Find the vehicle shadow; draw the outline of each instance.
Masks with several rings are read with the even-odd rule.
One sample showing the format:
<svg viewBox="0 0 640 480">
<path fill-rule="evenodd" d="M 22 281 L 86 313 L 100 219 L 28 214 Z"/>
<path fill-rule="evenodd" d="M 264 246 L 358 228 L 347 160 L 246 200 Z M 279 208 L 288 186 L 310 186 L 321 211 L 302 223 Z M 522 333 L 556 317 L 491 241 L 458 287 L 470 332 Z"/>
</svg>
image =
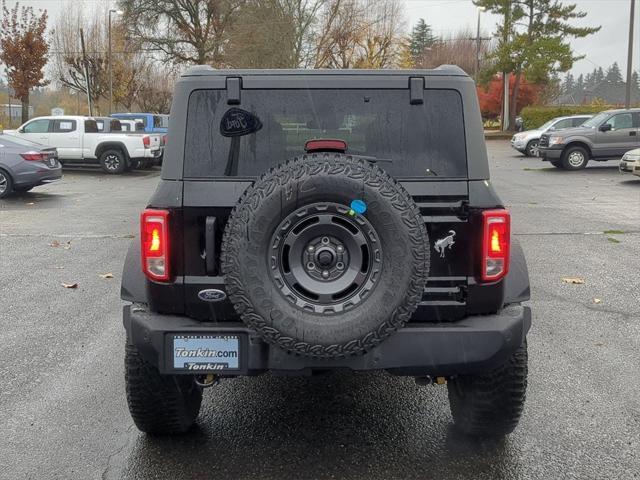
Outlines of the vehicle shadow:
<svg viewBox="0 0 640 480">
<path fill-rule="evenodd" d="M 518 457 L 509 441 L 487 442 L 462 436 L 452 428 L 445 387 L 420 387 L 411 379 L 380 374 L 352 375 L 341 373 L 329 373 L 320 377 L 306 378 L 288 378 L 268 376 L 225 381 L 206 395 L 198 425 L 188 434 L 182 437 L 162 438 L 140 435 L 129 457 L 121 467 L 124 478 L 154 477 L 171 478 L 422 478 L 514 478 Z"/>
</svg>

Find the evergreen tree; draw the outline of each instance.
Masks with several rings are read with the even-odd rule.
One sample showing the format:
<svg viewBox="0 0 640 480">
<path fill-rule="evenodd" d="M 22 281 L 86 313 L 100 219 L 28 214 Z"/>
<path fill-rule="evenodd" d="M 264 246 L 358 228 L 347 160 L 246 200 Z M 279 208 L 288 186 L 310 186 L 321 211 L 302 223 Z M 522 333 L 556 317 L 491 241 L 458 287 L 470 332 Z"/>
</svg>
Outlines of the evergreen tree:
<svg viewBox="0 0 640 480">
<path fill-rule="evenodd" d="M 544 83 L 556 72 L 568 72 L 576 61 L 585 57 L 575 53 L 572 46 L 572 39 L 586 37 L 600 30 L 600 27 L 587 27 L 575 25 L 586 16 L 586 12 L 578 10 L 576 3 L 565 3 L 561 0 L 475 0 L 475 5 L 486 8 L 490 12 L 504 18 L 504 22 L 498 26 L 497 32 L 498 42 L 491 56 L 494 72 L 514 73 L 515 81 L 511 105 L 516 105 L 520 83 L 523 77 L 535 83 Z M 510 110 L 509 126 L 515 124 L 516 107 Z"/>
<path fill-rule="evenodd" d="M 562 92 L 565 94 L 569 94 L 573 93 L 575 87 L 575 83 L 573 75 L 569 72 L 566 76 L 564 81 L 562 85 Z"/>
<path fill-rule="evenodd" d="M 614 62 L 608 69 L 605 76 L 605 80 L 610 83 L 615 84 L 620 84 L 624 83 L 622 75 L 619 67 L 617 62 Z"/>
<path fill-rule="evenodd" d="M 426 48 L 432 47 L 436 43 L 437 39 L 433 34 L 432 28 L 427 24 L 423 18 L 420 18 L 417 23 L 413 28 L 410 36 L 409 45 L 409 49 L 415 63 L 418 63 Z"/>
<path fill-rule="evenodd" d="M 580 74 L 576 81 L 575 88 L 575 92 L 580 93 L 585 89 L 585 82 L 583 74 Z"/>
<path fill-rule="evenodd" d="M 640 93 L 640 79 L 637 71 L 633 71 L 631 78 L 631 87 L 632 91 L 634 91 Z"/>
<path fill-rule="evenodd" d="M 596 70 L 594 69 L 593 73 L 588 73 L 585 78 L 585 89 L 591 89 L 595 86 L 595 82 Z"/>
<path fill-rule="evenodd" d="M 598 85 L 604 81 L 605 77 L 604 71 L 603 71 L 602 67 L 598 67 L 594 74 L 594 87 Z"/>
</svg>

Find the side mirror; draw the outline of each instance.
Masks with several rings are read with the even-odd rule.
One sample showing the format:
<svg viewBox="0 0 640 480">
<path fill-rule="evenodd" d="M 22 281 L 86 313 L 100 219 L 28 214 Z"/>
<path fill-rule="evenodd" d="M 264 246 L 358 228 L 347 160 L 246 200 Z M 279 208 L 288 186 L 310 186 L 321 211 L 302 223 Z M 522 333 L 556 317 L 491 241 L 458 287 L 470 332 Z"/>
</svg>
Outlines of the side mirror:
<svg viewBox="0 0 640 480">
<path fill-rule="evenodd" d="M 24 129 L 25 128 L 20 128 L 16 131 L 19 133 L 23 133 L 25 132 Z"/>
<path fill-rule="evenodd" d="M 611 131 L 612 129 L 612 125 L 608 123 L 602 124 L 599 128 L 600 131 L 603 132 Z"/>
</svg>

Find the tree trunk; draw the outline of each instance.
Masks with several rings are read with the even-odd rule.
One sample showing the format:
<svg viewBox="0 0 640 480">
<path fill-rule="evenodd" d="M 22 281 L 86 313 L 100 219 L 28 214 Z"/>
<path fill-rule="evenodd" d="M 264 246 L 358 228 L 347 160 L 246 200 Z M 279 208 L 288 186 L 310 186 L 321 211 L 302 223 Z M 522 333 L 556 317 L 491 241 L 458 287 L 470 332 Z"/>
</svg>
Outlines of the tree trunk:
<svg viewBox="0 0 640 480">
<path fill-rule="evenodd" d="M 27 95 L 21 99 L 22 112 L 21 113 L 22 118 L 21 120 L 21 124 L 23 124 L 27 122 L 29 118 L 29 95 L 27 92 Z"/>
<path fill-rule="evenodd" d="M 518 99 L 522 73 L 519 71 L 515 73 L 514 85 L 511 99 L 510 103 L 509 122 L 509 130 L 514 131 L 516 127 L 515 123 L 515 119 L 517 115 L 517 99 Z"/>
</svg>

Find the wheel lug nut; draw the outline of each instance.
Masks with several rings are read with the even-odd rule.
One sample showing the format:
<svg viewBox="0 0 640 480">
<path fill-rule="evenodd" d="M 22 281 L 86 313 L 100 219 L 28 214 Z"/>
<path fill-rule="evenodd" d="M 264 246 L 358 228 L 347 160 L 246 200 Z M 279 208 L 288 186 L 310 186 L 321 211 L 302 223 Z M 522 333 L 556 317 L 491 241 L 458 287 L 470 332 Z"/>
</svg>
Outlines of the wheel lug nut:
<svg viewBox="0 0 640 480">
<path fill-rule="evenodd" d="M 328 278 L 329 276 L 329 271 L 325 270 L 322 273 L 322 277 L 324 278 Z"/>
<path fill-rule="evenodd" d="M 336 264 L 336 268 L 339 270 L 343 270 L 344 268 L 344 264 L 341 262 L 339 262 Z"/>
<path fill-rule="evenodd" d="M 310 271 L 311 270 L 315 269 L 315 264 L 311 262 L 310 261 L 307 265 L 307 267 Z"/>
<path fill-rule="evenodd" d="M 311 245 L 307 248 L 308 252 L 313 252 L 315 251 L 315 247 L 312 245 Z"/>
<path fill-rule="evenodd" d="M 342 245 L 338 245 L 336 249 L 337 249 L 337 252 L 342 253 L 344 251 L 344 247 Z"/>
<path fill-rule="evenodd" d="M 330 241 L 328 237 L 323 237 L 322 240 L 321 240 L 323 244 L 328 244 Z"/>
</svg>

